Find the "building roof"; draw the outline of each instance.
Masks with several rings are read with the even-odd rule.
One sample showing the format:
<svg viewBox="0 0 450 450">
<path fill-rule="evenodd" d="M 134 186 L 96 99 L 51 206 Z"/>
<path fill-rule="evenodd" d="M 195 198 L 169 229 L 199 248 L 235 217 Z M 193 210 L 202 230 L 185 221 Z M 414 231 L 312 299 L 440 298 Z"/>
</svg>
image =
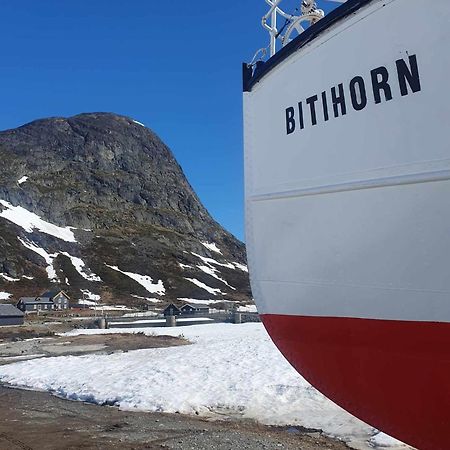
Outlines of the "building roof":
<svg viewBox="0 0 450 450">
<path fill-rule="evenodd" d="M 198 304 L 194 305 L 190 304 L 186 304 L 181 307 L 181 309 L 188 307 L 194 309 L 209 309 L 209 306 L 205 304 Z"/>
<path fill-rule="evenodd" d="M 47 291 L 42 294 L 37 298 L 39 298 L 44 299 L 42 298 L 52 299 L 56 296 L 61 293 L 62 294 L 68 299 L 69 299 L 69 297 L 64 291 L 60 290 L 55 290 L 51 291 Z"/>
<path fill-rule="evenodd" d="M 21 297 L 19 300 L 19 302 L 26 303 L 33 302 L 37 299 L 34 297 Z"/>
<path fill-rule="evenodd" d="M 0 317 L 16 317 L 18 316 L 23 317 L 24 313 L 13 305 L 9 304 L 0 304 Z"/>
<path fill-rule="evenodd" d="M 62 291 L 47 291 L 45 292 L 38 297 L 42 298 L 52 298 L 57 295 Z"/>
<path fill-rule="evenodd" d="M 180 310 L 180 308 L 179 308 L 175 305 L 172 303 L 168 305 L 164 310 L 165 311 L 171 308 L 175 310 L 181 311 Z"/>
<path fill-rule="evenodd" d="M 37 298 L 31 297 L 23 297 L 21 298 L 20 298 L 19 302 L 23 304 L 53 304 L 53 301 L 48 298 L 44 298 L 38 297 Z"/>
</svg>

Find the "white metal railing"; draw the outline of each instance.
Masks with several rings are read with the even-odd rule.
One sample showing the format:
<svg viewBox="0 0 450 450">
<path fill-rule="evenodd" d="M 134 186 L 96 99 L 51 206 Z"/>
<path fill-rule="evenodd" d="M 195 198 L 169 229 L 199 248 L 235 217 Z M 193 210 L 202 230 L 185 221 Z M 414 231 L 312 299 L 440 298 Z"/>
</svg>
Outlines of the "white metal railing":
<svg viewBox="0 0 450 450">
<path fill-rule="evenodd" d="M 277 50 L 277 42 L 283 47 L 290 42 L 295 36 L 305 32 L 305 25 L 310 25 L 315 23 L 325 16 L 324 10 L 318 8 L 315 0 L 304 0 L 300 2 L 300 8 L 296 10 L 297 14 L 290 14 L 281 9 L 279 5 L 283 0 L 265 0 L 271 9 L 263 16 L 261 21 L 263 28 L 267 30 L 270 37 L 270 41 L 268 46 L 260 49 L 256 52 L 251 64 L 252 65 L 259 61 L 264 59 L 269 51 L 269 57 L 273 56 Z M 280 28 L 278 19 L 284 19 L 284 23 Z M 343 3 L 347 0 L 329 0 L 334 2 Z"/>
</svg>

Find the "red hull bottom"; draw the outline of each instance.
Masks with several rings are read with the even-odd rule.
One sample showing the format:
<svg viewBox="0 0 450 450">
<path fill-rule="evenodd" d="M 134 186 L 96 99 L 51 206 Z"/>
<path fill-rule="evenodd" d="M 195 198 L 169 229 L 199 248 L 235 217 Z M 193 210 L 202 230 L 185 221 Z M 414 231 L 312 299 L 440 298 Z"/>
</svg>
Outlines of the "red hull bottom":
<svg viewBox="0 0 450 450">
<path fill-rule="evenodd" d="M 422 450 L 450 450 L 450 323 L 412 322 L 358 319 L 309 317 L 280 315 L 262 315 L 263 323 L 277 346 L 292 365 L 313 385 L 329 398 L 357 417 L 392 436 Z"/>
</svg>

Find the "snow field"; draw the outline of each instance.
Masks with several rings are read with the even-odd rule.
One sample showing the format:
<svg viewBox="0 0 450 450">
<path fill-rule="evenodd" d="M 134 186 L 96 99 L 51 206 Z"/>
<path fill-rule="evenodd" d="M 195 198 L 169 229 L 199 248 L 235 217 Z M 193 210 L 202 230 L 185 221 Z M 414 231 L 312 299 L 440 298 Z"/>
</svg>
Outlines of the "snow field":
<svg viewBox="0 0 450 450">
<path fill-rule="evenodd" d="M 20 362 L 0 367 L 0 380 L 10 384 L 49 391 L 70 399 L 118 405 L 123 409 L 134 409 L 172 413 L 177 412 L 218 418 L 224 415 L 254 419 L 266 424 L 283 425 L 298 425 L 322 429 L 329 435 L 340 438 L 358 449 L 381 448 L 399 449 L 407 447 L 383 435 L 346 412 L 327 399 L 311 386 L 291 367 L 274 346 L 261 324 L 211 324 L 172 328 L 149 328 L 97 330 L 75 330 L 65 335 L 109 333 L 142 332 L 149 334 L 183 336 L 191 341 L 193 345 L 167 348 L 139 350 L 108 355 L 67 356 Z"/>
</svg>

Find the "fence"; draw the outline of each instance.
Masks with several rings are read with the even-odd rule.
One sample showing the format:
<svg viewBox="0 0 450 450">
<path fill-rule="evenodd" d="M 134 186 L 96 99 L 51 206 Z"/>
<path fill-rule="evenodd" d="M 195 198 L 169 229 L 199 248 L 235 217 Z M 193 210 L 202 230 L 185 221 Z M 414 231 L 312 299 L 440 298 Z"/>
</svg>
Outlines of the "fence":
<svg viewBox="0 0 450 450">
<path fill-rule="evenodd" d="M 138 315 L 134 316 L 107 318 L 105 325 L 108 328 L 129 328 L 152 327 L 161 327 L 181 325 L 188 325 L 212 323 L 237 323 L 260 322 L 258 313 L 227 311 L 229 312 L 202 313 L 192 314 L 184 314 L 177 316 L 169 316 L 165 317 L 161 315 L 157 316 L 146 316 Z"/>
</svg>

